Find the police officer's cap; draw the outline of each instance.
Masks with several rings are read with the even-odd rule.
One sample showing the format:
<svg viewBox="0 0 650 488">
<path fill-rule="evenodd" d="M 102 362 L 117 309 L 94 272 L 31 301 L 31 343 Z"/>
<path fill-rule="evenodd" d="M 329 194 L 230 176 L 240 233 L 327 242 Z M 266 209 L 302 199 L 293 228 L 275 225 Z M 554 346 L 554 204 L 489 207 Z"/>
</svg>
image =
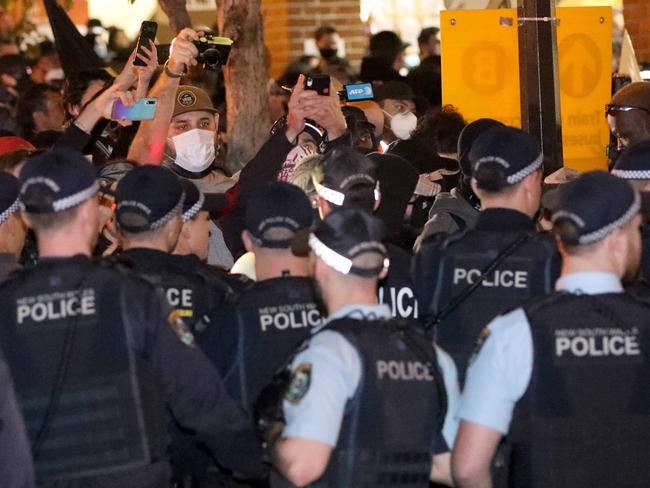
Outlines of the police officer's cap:
<svg viewBox="0 0 650 488">
<path fill-rule="evenodd" d="M 61 212 L 80 204 L 98 193 L 99 187 L 93 166 L 85 159 L 81 153 L 67 149 L 57 149 L 34 156 L 27 161 L 20 174 L 20 181 L 21 185 L 20 200 L 26 212 L 37 214 Z"/>
<path fill-rule="evenodd" d="M 639 193 L 626 181 L 603 171 L 593 171 L 582 175 L 575 180 L 559 188 L 559 198 L 552 220 L 556 234 L 566 245 L 586 245 L 599 242 L 615 230 L 627 224 L 638 214 L 641 208 L 641 201 Z"/>
<path fill-rule="evenodd" d="M 301 189 L 294 185 L 282 182 L 274 182 L 262 188 L 249 199 L 246 212 L 245 225 L 251 239 L 256 246 L 277 249 L 289 249 L 294 238 L 298 232 L 311 226 L 313 219 L 313 213 L 311 205 L 305 193 Z"/>
<path fill-rule="evenodd" d="M 351 199 L 361 197 L 365 190 L 369 192 L 376 201 L 380 198 L 378 177 L 375 163 L 352 148 L 337 148 L 327 153 L 322 162 L 323 170 L 323 182 L 318 182 L 314 177 L 313 181 L 317 194 L 329 203 L 339 207 L 357 206 Z"/>
<path fill-rule="evenodd" d="M 182 218 L 183 222 L 189 221 L 201 211 L 207 211 L 212 219 L 218 218 L 221 212 L 227 208 L 229 204 L 229 197 L 224 193 L 202 193 L 192 181 L 184 178 L 178 178 L 185 193 Z"/>
<path fill-rule="evenodd" d="M 472 166 L 472 175 L 479 189 L 496 192 L 520 182 L 542 166 L 544 158 L 539 144 L 535 138 L 522 130 L 510 127 L 498 127 L 488 130 L 480 135 L 473 144 L 469 156 Z"/>
<path fill-rule="evenodd" d="M 116 210 L 116 221 L 119 228 L 132 233 L 136 233 L 160 229 L 169 221 L 182 213 L 185 196 L 182 186 L 175 174 L 163 167 L 151 165 L 146 165 L 135 168 L 125 175 L 119 183 L 115 192 Z"/>
<path fill-rule="evenodd" d="M 469 155 L 473 145 L 480 135 L 491 129 L 499 127 L 504 127 L 504 124 L 496 120 L 487 118 L 482 118 L 468 124 L 460 133 L 457 146 L 459 162 L 462 174 L 466 177 L 471 177 L 472 173 L 472 164 L 469 158 Z"/>
<path fill-rule="evenodd" d="M 328 214 L 323 221 L 319 222 L 309 237 L 309 246 L 315 255 L 330 267 L 343 274 L 353 274 L 364 277 L 371 278 L 376 277 L 388 269 L 389 263 L 387 251 L 382 242 L 385 235 L 385 227 L 381 221 L 365 212 L 357 209 L 338 209 Z"/>
<path fill-rule="evenodd" d="M 617 160 L 611 173 L 620 178 L 631 180 L 650 180 L 650 139 L 636 144 L 626 149 Z"/>
<path fill-rule="evenodd" d="M 19 196 L 20 190 L 20 185 L 17 178 L 15 178 L 12 174 L 4 172 L 0 172 L 0 225 L 4 224 L 11 215 L 20 210 Z"/>
</svg>

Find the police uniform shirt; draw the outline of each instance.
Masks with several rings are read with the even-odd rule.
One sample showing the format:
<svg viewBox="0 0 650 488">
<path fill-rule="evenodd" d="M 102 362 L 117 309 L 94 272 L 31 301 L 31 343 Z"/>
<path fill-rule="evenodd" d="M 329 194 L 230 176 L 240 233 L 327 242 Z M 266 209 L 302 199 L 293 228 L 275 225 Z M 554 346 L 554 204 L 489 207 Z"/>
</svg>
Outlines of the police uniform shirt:
<svg viewBox="0 0 650 488">
<path fill-rule="evenodd" d="M 529 322 L 523 309 L 519 308 L 505 315 L 496 318 L 488 325 L 489 335 L 477 356 L 470 366 L 462 396 L 458 415 L 460 419 L 486 426 L 504 434 L 508 432 L 515 406 L 525 393 L 531 380 L 533 361 L 533 345 Z M 558 280 L 555 288 L 559 291 L 594 295 L 608 293 L 623 293 L 623 288 L 619 279 L 613 274 L 602 272 L 583 272 L 567 275 Z"/>
<path fill-rule="evenodd" d="M 286 424 L 281 437 L 299 437 L 318 441 L 336 447 L 347 401 L 353 397 L 360 381 L 362 372 L 361 360 L 357 351 L 348 340 L 336 331 L 323 331 L 315 336 L 310 342 L 309 347 L 297 355 L 292 362 L 291 369 L 295 371 L 301 364 L 311 364 L 310 385 L 299 402 L 293 403 L 285 400 L 283 404 Z M 443 436 L 448 446 L 452 446 L 458 426 L 455 416 L 459 400 L 459 392 L 455 367 L 450 357 L 436 346 L 438 362 L 443 375 L 448 397 L 448 409 L 443 429 Z M 390 309 L 385 305 L 356 305 L 345 307 L 329 317 L 327 322 L 313 332 L 315 334 L 329 322 L 346 317 L 355 319 L 378 320 L 391 318 Z M 435 445 L 434 454 L 448 451 L 447 446 Z"/>
</svg>

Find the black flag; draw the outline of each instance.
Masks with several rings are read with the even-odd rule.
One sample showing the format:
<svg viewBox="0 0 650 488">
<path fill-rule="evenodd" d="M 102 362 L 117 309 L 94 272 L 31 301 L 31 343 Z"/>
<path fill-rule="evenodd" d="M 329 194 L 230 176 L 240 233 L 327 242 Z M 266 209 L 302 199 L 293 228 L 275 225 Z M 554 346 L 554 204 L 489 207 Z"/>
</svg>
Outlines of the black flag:
<svg viewBox="0 0 650 488">
<path fill-rule="evenodd" d="M 106 67 L 103 62 L 94 51 L 78 30 L 65 11 L 55 0 L 43 0 L 53 32 L 55 43 L 63 70 L 66 76 L 79 71 Z"/>
</svg>

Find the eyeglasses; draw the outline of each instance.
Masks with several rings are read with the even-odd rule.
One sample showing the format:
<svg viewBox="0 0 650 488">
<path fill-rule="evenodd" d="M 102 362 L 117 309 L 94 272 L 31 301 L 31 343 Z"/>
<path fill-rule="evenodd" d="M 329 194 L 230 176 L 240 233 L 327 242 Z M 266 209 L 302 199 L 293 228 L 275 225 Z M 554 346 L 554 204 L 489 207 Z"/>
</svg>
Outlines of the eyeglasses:
<svg viewBox="0 0 650 488">
<path fill-rule="evenodd" d="M 607 104 L 605 114 L 607 116 L 617 113 L 624 112 L 629 112 L 635 110 L 641 110 L 649 114 L 650 114 L 650 110 L 641 107 L 637 107 L 625 105 L 611 104 Z"/>
</svg>

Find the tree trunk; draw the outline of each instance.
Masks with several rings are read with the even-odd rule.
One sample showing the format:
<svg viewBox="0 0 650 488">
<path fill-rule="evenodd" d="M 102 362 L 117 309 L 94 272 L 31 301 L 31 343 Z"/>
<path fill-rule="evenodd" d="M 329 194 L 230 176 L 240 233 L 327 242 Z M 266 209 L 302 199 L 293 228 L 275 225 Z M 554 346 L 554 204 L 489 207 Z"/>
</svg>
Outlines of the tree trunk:
<svg viewBox="0 0 650 488">
<path fill-rule="evenodd" d="M 234 42 L 228 64 L 224 69 L 226 89 L 228 137 L 228 150 L 227 163 L 230 168 L 241 168 L 253 157 L 268 137 L 270 122 L 267 91 L 268 69 L 263 40 L 263 24 L 261 12 L 261 0 L 217 0 L 217 12 L 220 35 L 231 38 Z"/>
<path fill-rule="evenodd" d="M 159 3 L 162 9 L 169 18 L 170 26 L 175 32 L 178 32 L 184 28 L 192 25 L 189 15 L 186 9 L 186 0 L 159 0 Z"/>
</svg>

